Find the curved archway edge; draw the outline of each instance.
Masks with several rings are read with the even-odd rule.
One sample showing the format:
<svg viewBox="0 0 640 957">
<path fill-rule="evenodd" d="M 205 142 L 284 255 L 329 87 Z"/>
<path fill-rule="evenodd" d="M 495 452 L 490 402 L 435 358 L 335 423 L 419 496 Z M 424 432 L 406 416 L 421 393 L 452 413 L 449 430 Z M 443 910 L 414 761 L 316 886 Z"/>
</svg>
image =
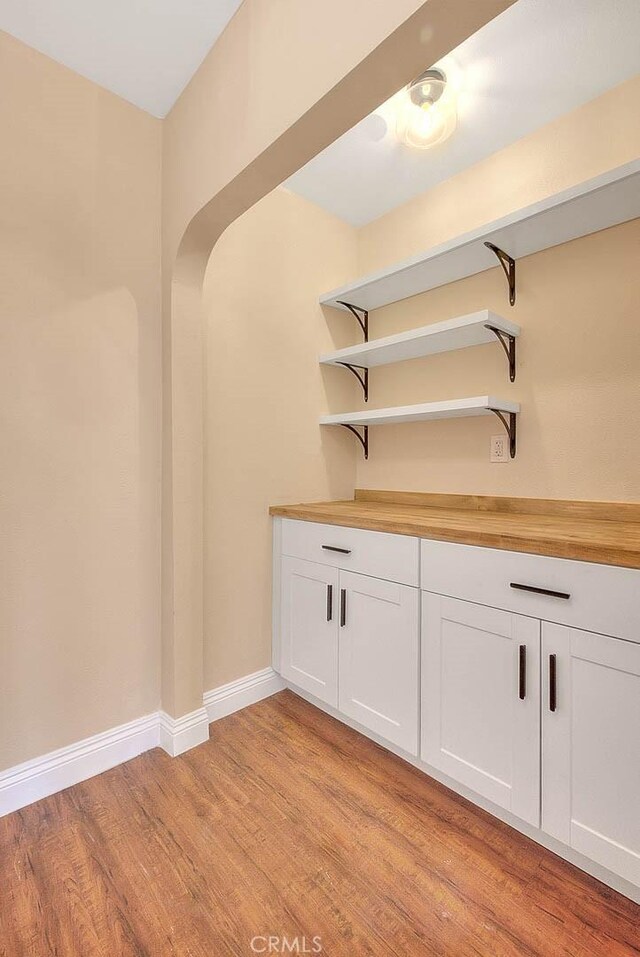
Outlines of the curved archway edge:
<svg viewBox="0 0 640 957">
<path fill-rule="evenodd" d="M 226 228 L 238 217 L 376 107 L 428 65 L 438 60 L 511 4 L 513 0 L 428 0 L 352 69 L 333 88 L 307 110 L 195 214 L 184 231 L 172 269 L 170 288 L 165 290 L 163 314 L 163 375 L 162 606 L 162 708 L 176 718 L 203 707 L 203 374 L 204 368 L 202 290 L 205 272 L 213 247 Z"/>
</svg>

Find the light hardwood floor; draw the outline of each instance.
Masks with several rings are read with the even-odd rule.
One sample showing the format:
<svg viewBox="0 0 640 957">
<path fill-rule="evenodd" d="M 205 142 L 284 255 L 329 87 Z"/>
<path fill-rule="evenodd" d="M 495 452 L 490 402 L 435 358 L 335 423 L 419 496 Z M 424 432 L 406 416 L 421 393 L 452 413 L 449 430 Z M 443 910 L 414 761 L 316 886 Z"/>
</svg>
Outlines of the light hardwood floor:
<svg viewBox="0 0 640 957">
<path fill-rule="evenodd" d="M 0 954 L 4 957 L 166 957 L 221 957 L 259 953 L 269 935 L 313 948 L 313 937 L 320 937 L 324 956 L 349 957 L 372 955 L 475 957 L 620 957 L 640 954 L 640 908 L 483 813 L 383 750 L 287 691 L 211 725 L 211 741 L 174 760 L 157 749 L 102 775 L 0 820 Z"/>
</svg>

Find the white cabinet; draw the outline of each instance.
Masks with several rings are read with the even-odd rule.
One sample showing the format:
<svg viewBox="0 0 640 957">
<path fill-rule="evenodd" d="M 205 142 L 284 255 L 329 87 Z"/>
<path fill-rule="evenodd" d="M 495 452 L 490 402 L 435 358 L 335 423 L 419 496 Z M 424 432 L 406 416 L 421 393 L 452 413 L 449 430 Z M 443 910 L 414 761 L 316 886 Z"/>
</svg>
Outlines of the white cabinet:
<svg viewBox="0 0 640 957">
<path fill-rule="evenodd" d="M 383 533 L 284 520 L 276 538 L 275 661 L 293 688 L 310 694 L 405 753 L 420 758 L 425 772 L 440 773 L 499 808 L 559 842 L 555 849 L 568 856 L 571 849 L 589 859 L 602 880 L 609 872 L 640 889 L 640 581 L 640 571 Z"/>
<path fill-rule="evenodd" d="M 540 811 L 540 622 L 534 619 L 455 599 L 424 593 L 422 620 L 422 737 L 421 757 L 424 761 L 501 807 L 538 827 Z"/>
<path fill-rule="evenodd" d="M 543 644 L 543 791 L 542 827 L 547 833 L 635 884 L 640 886 L 640 644 L 546 623 L 542 624 Z"/>
<path fill-rule="evenodd" d="M 341 612 L 339 642 L 339 708 L 345 714 L 386 739 L 413 754 L 418 752 L 419 653 L 419 593 L 416 588 L 342 571 L 339 576 Z"/>
<path fill-rule="evenodd" d="M 338 571 L 330 567 L 296 558 L 283 557 L 281 572 L 281 612 L 282 672 L 283 676 L 328 704 L 338 706 L 338 639 L 335 612 L 338 588 Z"/>
<path fill-rule="evenodd" d="M 283 523 L 279 605 L 280 671 L 293 685 L 332 706 L 386 740 L 417 757 L 419 724 L 419 542 L 407 537 L 298 522 Z M 308 560 L 309 555 L 321 557 L 322 561 Z"/>
</svg>

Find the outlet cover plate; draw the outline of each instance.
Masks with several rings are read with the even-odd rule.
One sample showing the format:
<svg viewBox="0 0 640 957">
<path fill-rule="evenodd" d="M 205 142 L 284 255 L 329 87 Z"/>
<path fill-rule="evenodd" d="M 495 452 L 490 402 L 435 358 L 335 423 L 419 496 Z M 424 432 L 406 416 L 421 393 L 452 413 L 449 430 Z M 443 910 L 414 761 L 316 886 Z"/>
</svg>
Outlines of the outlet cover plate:
<svg viewBox="0 0 640 957">
<path fill-rule="evenodd" d="M 509 461 L 509 442 L 508 437 L 505 433 L 491 436 L 490 453 L 490 462 L 495 463 L 505 463 Z"/>
</svg>

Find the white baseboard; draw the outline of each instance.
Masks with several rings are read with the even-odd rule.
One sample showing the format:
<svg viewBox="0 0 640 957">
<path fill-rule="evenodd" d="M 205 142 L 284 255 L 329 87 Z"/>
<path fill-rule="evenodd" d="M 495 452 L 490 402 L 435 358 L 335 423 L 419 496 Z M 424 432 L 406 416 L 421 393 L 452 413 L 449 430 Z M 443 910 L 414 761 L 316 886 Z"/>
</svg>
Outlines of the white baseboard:
<svg viewBox="0 0 640 957">
<path fill-rule="evenodd" d="M 270 666 L 262 670 L 246 676 L 212 690 L 204 694 L 204 704 L 208 714 L 209 723 L 222 718 L 283 690 L 286 686 L 284 681 Z"/>
<path fill-rule="evenodd" d="M 205 693 L 204 706 L 177 720 L 161 710 L 0 772 L 0 817 L 17 810 L 112 768 L 158 745 L 174 758 L 209 739 L 209 723 L 265 698 L 283 689 L 286 685 L 271 667 Z"/>
<path fill-rule="evenodd" d="M 12 812 L 90 778 L 127 761 L 150 749 L 160 746 L 173 757 L 178 755 L 208 740 L 209 735 L 207 710 L 203 707 L 176 720 L 164 712 L 156 712 L 0 772 L 0 817 Z"/>
<path fill-rule="evenodd" d="M 159 741 L 159 724 L 156 712 L 23 763 L 0 773 L 0 817 L 112 768 L 158 745 Z"/>
<path fill-rule="evenodd" d="M 208 740 L 209 736 L 209 720 L 206 708 L 202 707 L 178 719 L 172 717 L 162 710 L 159 714 L 159 744 L 170 756 L 175 757 Z"/>
</svg>

